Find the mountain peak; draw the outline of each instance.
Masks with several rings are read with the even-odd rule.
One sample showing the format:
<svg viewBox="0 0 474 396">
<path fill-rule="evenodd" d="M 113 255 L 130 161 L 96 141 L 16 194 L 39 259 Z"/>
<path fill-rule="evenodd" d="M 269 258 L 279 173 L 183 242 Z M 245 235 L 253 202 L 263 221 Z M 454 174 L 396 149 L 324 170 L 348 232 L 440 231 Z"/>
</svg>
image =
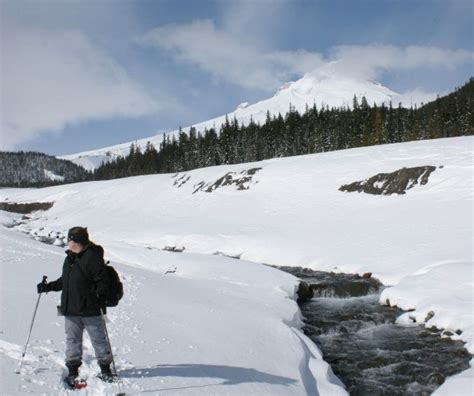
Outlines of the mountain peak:
<svg viewBox="0 0 474 396">
<path fill-rule="evenodd" d="M 273 98 L 268 99 L 268 101 L 284 101 L 288 104 L 290 103 L 299 111 L 304 111 L 307 105 L 315 105 L 319 108 L 327 106 L 330 107 L 351 107 L 354 95 L 360 100 L 364 95 L 369 103 L 375 103 L 379 104 L 391 101 L 400 95 L 377 82 L 352 76 L 344 75 L 337 70 L 335 62 L 332 62 L 328 65 L 314 70 L 306 74 L 297 81 L 283 84 Z"/>
</svg>

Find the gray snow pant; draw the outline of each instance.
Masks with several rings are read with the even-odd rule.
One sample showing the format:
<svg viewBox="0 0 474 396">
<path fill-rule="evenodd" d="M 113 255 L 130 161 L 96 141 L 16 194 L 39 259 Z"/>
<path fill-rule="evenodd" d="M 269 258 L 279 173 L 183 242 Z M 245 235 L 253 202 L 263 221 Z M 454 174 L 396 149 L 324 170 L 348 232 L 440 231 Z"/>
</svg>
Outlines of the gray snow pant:
<svg viewBox="0 0 474 396">
<path fill-rule="evenodd" d="M 66 348 L 66 364 L 73 362 L 82 362 L 83 347 L 82 349 L 83 332 L 85 328 L 88 333 L 95 351 L 95 354 L 99 364 L 110 364 L 112 361 L 112 355 L 106 338 L 104 324 L 101 316 L 90 316 L 86 317 L 76 316 L 65 316 Z"/>
</svg>

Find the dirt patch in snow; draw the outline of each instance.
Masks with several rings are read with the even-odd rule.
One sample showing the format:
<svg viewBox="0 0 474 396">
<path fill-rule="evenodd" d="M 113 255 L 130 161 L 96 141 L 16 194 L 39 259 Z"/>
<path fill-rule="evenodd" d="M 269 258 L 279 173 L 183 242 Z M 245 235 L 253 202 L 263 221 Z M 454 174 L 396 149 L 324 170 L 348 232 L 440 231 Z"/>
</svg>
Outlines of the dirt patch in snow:
<svg viewBox="0 0 474 396">
<path fill-rule="evenodd" d="M 419 184 L 422 185 L 426 185 L 432 172 L 436 170 L 436 166 L 419 166 L 421 167 L 403 168 L 391 173 L 381 173 L 363 181 L 359 181 L 346 185 L 341 186 L 338 190 L 348 192 L 364 192 L 369 194 L 378 195 L 405 194 L 407 190 L 412 188 Z"/>
<path fill-rule="evenodd" d="M 213 183 L 207 183 L 202 181 L 194 186 L 195 190 L 194 189 L 193 194 L 199 191 L 202 191 L 210 193 L 221 187 L 233 185 L 237 186 L 237 190 L 248 190 L 252 181 L 253 177 L 261 168 L 254 168 L 242 171 L 239 173 L 233 172 L 229 172 L 217 180 Z"/>
<path fill-rule="evenodd" d="M 20 203 L 0 202 L 0 210 L 4 210 L 4 211 L 16 213 L 25 214 L 31 213 L 38 210 L 42 210 L 44 211 L 49 209 L 53 206 L 54 202 L 40 202 L 24 203 Z"/>
</svg>

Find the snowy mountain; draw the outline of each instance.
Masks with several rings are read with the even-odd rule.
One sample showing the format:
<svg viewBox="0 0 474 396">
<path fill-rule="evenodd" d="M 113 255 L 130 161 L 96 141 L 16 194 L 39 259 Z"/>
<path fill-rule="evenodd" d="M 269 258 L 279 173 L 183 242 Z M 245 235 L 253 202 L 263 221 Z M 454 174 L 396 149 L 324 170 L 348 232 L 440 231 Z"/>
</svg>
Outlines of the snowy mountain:
<svg viewBox="0 0 474 396">
<path fill-rule="evenodd" d="M 369 271 L 386 285 L 379 303 L 396 305 L 408 311 L 396 320 L 400 326 L 427 325 L 447 330 L 442 336 L 463 341 L 470 354 L 474 353 L 474 331 L 472 269 L 473 136 L 379 146 L 200 169 L 178 174 L 162 174 L 34 189 L 1 189 L 0 202 L 54 202 L 50 210 L 33 212 L 26 220 L 0 211 L 0 222 L 13 228 L 0 228 L 2 311 L 0 339 L 1 394 L 31 393 L 66 394 L 59 380 L 64 350 L 63 322 L 54 313 L 58 295 L 51 292 L 42 300 L 25 366 L 25 375 L 15 375 L 36 295 L 35 285 L 44 273 L 52 279 L 59 275 L 64 249 L 34 241 L 45 237 L 61 239 L 68 228 L 77 225 L 87 226 L 94 241 L 104 246 L 108 257 L 124 277 L 126 295 L 119 307 L 110 311 L 111 338 L 126 392 L 135 394 L 328 395 L 346 394 L 316 346 L 301 332 L 302 318 L 295 300 L 296 278 L 260 263 L 311 268 L 316 270 L 363 274 Z M 378 195 L 339 191 L 340 186 L 401 169 L 434 166 L 426 183 L 412 184 L 404 195 Z M 472 368 L 446 380 L 435 395 L 471 395 L 474 372 Z M 86 360 L 81 370 L 91 378 L 90 395 L 115 393 L 116 388 L 92 379 L 97 370 L 90 343 L 86 341 Z"/>
<path fill-rule="evenodd" d="M 315 105 L 319 108 L 324 106 L 335 107 L 352 107 L 354 95 L 360 100 L 364 95 L 370 105 L 374 103 L 380 104 L 392 102 L 397 103 L 398 94 L 376 82 L 342 76 L 330 69 L 318 70 L 307 74 L 297 81 L 284 84 L 273 97 L 253 104 L 243 103 L 226 116 L 231 120 L 235 117 L 239 123 L 248 124 L 252 118 L 255 122 L 264 123 L 268 111 L 271 115 L 286 114 L 291 106 L 301 113 L 308 107 Z M 60 157 L 72 161 L 89 170 L 96 168 L 103 162 L 115 157 L 128 154 L 132 141 L 104 148 Z M 215 127 L 218 132 L 220 126 L 225 122 L 226 115 L 193 125 L 198 132 Z M 163 138 L 162 134 L 132 142 L 143 148 L 149 140 L 157 149 Z M 168 134 L 178 136 L 178 129 Z M 182 130 L 188 133 L 190 126 Z"/>
</svg>

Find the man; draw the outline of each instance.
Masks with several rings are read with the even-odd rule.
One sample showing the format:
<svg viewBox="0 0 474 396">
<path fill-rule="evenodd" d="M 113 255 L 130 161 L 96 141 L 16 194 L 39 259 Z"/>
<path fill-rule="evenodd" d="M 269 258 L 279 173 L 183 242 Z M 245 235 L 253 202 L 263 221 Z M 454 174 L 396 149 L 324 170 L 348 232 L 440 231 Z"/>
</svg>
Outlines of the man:
<svg viewBox="0 0 474 396">
<path fill-rule="evenodd" d="M 79 227 L 73 227 L 68 232 L 68 248 L 63 266 L 61 278 L 49 283 L 41 283 L 37 285 L 38 293 L 53 291 L 62 291 L 60 309 L 65 318 L 66 346 L 66 365 L 69 371 L 65 381 L 69 386 L 73 387 L 78 376 L 79 368 L 82 363 L 82 341 L 84 328 L 86 329 L 90 337 L 101 371 L 99 378 L 106 382 L 112 382 L 114 377 L 110 368 L 112 357 L 108 342 L 106 337 L 104 325 L 101 315 L 101 311 L 105 314 L 107 286 L 105 266 L 103 256 L 104 252 L 102 247 L 94 244 L 89 239 L 87 228 Z"/>
</svg>

